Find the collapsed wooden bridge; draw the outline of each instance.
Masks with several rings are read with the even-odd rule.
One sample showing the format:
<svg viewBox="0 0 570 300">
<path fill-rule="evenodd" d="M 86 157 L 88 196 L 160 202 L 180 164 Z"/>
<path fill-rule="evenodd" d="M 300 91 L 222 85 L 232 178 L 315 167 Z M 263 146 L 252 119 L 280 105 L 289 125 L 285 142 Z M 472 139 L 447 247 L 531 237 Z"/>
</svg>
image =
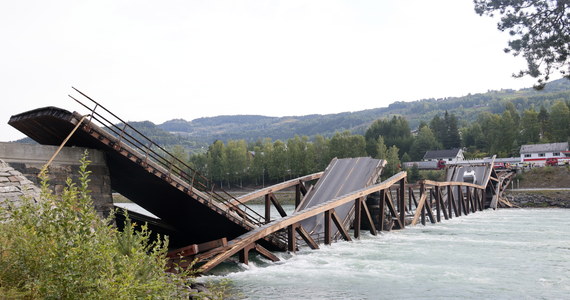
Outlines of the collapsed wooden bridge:
<svg viewBox="0 0 570 300">
<path fill-rule="evenodd" d="M 494 209 L 507 203 L 502 199 L 502 193 L 510 181 L 512 173 L 497 173 L 492 167 L 494 162 L 448 166 L 446 182 L 423 181 L 416 185 L 406 184 L 406 171 L 378 183 L 385 161 L 368 158 L 334 159 L 324 172 L 309 175 L 256 191 L 237 198 L 218 188 L 207 179 L 86 95 L 76 90 L 90 105 L 71 97 L 90 111 L 85 115 L 53 107 L 41 108 L 13 116 L 8 123 L 41 144 L 78 146 L 102 150 L 106 154 L 112 188 L 160 218 L 160 222 L 171 229 L 169 233 L 172 246 L 176 248 L 168 254 L 173 263 L 183 267 L 196 264 L 202 272 L 206 272 L 237 253 L 241 262 L 248 263 L 249 251 L 254 250 L 270 260 L 277 261 L 274 251 L 295 251 L 304 246 L 314 249 L 340 239 L 351 240 L 350 230 L 356 239 L 364 228 L 375 236 L 378 231 L 400 229 L 428 220 L 433 223 L 490 208 Z M 288 216 L 276 196 L 276 191 L 295 187 L 295 211 Z M 265 201 L 265 213 L 261 214 L 250 208 L 246 203 L 259 197 Z M 271 217 L 271 205 L 276 208 L 280 216 L 276 219 Z M 316 181 L 314 185 L 307 184 Z"/>
</svg>

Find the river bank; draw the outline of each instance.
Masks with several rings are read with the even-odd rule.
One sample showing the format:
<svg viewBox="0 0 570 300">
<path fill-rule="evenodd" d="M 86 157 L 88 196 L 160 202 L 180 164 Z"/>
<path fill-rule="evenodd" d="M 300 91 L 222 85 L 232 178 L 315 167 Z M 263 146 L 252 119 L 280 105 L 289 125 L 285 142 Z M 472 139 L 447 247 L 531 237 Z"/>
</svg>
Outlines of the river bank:
<svg viewBox="0 0 570 300">
<path fill-rule="evenodd" d="M 570 208 L 570 191 L 564 190 L 548 190 L 526 191 L 506 190 L 505 196 L 509 202 L 519 207 L 526 208 L 542 208 L 546 207 L 557 208 Z"/>
</svg>

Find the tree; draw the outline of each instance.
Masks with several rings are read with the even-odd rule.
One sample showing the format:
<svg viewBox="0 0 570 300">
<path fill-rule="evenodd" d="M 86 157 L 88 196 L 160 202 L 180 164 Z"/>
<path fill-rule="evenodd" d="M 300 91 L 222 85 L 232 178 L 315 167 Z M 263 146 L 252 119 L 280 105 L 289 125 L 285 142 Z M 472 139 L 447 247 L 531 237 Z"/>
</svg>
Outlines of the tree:
<svg viewBox="0 0 570 300">
<path fill-rule="evenodd" d="M 273 143 L 273 147 L 270 157 L 269 155 L 268 170 L 268 174 L 271 179 L 276 181 L 281 180 L 285 180 L 288 173 L 289 168 L 287 160 L 287 153 L 286 144 L 279 140 L 278 140 Z"/>
<path fill-rule="evenodd" d="M 549 136 L 548 129 L 550 116 L 548 112 L 544 106 L 541 106 L 538 116 L 538 120 L 540 125 L 540 137 L 545 140 L 548 140 Z"/>
<path fill-rule="evenodd" d="M 220 182 L 220 185 L 224 185 L 222 181 L 226 178 L 226 154 L 224 150 L 225 146 L 223 142 L 217 139 L 209 148 L 208 153 L 208 164 L 210 171 L 210 175 L 212 176 L 212 180 Z"/>
<path fill-rule="evenodd" d="M 413 161 L 418 161 L 422 159 L 426 151 L 431 150 L 435 150 L 441 148 L 441 144 L 437 141 L 432 131 L 429 127 L 426 126 L 421 129 L 413 143 L 409 153 Z"/>
<path fill-rule="evenodd" d="M 531 144 L 538 143 L 540 139 L 540 125 L 538 119 L 538 113 L 533 109 L 529 109 L 524 111 L 521 119 L 521 144 Z"/>
<path fill-rule="evenodd" d="M 507 53 L 511 53 L 515 56 L 523 55 L 527 63 L 527 69 L 513 75 L 519 78 L 527 75 L 538 79 L 535 89 L 543 89 L 552 72 L 558 71 L 566 78 L 570 80 L 570 1 L 566 0 L 474 0 L 476 14 L 493 17 L 496 12 L 502 16 L 497 26 L 500 31 L 507 31 L 513 39 L 508 42 L 508 47 L 503 50 Z"/>
<path fill-rule="evenodd" d="M 352 135 L 349 131 L 345 131 L 341 133 L 337 132 L 330 140 L 330 147 L 329 149 L 332 157 L 342 158 L 359 157 L 366 156 L 366 143 L 364 137 L 360 135 Z"/>
<path fill-rule="evenodd" d="M 551 107 L 550 120 L 550 132 L 552 136 L 553 142 L 563 142 L 567 141 L 570 134 L 570 110 L 566 104 L 562 101 L 558 101 Z"/>
<path fill-rule="evenodd" d="M 413 141 L 413 137 L 411 136 L 411 132 L 408 121 L 403 116 L 394 116 L 390 119 L 379 119 L 372 123 L 365 133 L 366 145 L 366 152 L 372 157 L 377 157 L 376 148 L 376 143 L 379 136 L 383 136 L 386 146 L 396 145 L 403 153 L 408 151 Z"/>
<path fill-rule="evenodd" d="M 440 118 L 437 114 L 430 122 L 430 128 L 437 140 L 437 141 L 441 143 L 444 149 L 460 148 L 461 144 L 461 138 L 459 133 L 458 122 L 457 117 L 453 114 L 449 114 L 448 111 L 445 111 L 444 118 Z"/>
<path fill-rule="evenodd" d="M 399 154 L 398 155 L 399 149 L 394 145 L 388 149 L 386 159 L 387 163 L 383 171 L 384 178 L 388 178 L 393 175 L 397 173 L 400 169 L 400 165 Z"/>
<path fill-rule="evenodd" d="M 228 188 L 232 182 L 236 183 L 241 179 L 245 172 L 248 166 L 247 146 L 244 140 L 229 140 L 225 149 L 225 169 L 227 173 Z M 242 182 L 240 180 L 240 186 Z"/>
<path fill-rule="evenodd" d="M 377 143 L 376 158 L 381 159 L 386 159 L 388 150 L 387 146 L 385 144 L 384 139 L 381 135 L 378 139 Z"/>
</svg>

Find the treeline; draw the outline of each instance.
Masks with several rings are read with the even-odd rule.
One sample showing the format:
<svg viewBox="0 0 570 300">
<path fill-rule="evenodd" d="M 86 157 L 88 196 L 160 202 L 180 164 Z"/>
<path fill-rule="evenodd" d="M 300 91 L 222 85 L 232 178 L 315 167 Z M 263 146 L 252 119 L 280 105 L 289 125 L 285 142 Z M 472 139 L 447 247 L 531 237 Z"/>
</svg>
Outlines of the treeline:
<svg viewBox="0 0 570 300">
<path fill-rule="evenodd" d="M 533 108 L 527 109 L 520 114 L 512 103 L 507 103 L 503 113 L 497 114 L 486 112 L 480 114 L 475 122 L 463 123 L 452 113 L 445 112 L 442 116 L 437 115 L 428 122 L 421 122 L 416 130 L 412 131 L 406 118 L 399 116 L 375 120 L 363 135 L 354 134 L 349 131 L 338 132 L 329 138 L 318 135 L 311 139 L 306 136 L 296 136 L 285 141 L 268 138 L 251 143 L 241 140 L 217 141 L 210 145 L 205 153 L 189 155 L 183 146 L 171 147 L 171 152 L 218 185 L 224 187 L 256 185 L 267 185 L 324 170 L 333 157 L 341 158 L 367 156 L 384 159 L 388 162 L 383 174 L 384 178 L 398 172 L 402 161 L 420 161 L 427 150 L 448 149 L 462 147 L 466 148 L 465 155 L 469 158 L 486 157 L 496 154 L 500 157 L 518 156 L 521 145 L 525 144 L 569 141 L 570 134 L 570 101 L 559 100 L 548 110 L 542 107 L 537 111 Z"/>
</svg>

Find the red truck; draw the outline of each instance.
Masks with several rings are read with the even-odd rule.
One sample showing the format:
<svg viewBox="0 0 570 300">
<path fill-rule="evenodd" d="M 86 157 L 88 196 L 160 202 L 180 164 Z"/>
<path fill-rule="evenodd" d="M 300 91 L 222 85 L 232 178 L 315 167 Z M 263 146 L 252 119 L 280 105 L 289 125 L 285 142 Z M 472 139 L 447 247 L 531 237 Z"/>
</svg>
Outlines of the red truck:
<svg viewBox="0 0 570 300">
<path fill-rule="evenodd" d="M 558 158 L 547 158 L 546 161 L 545 165 L 548 166 L 558 166 Z"/>
</svg>

